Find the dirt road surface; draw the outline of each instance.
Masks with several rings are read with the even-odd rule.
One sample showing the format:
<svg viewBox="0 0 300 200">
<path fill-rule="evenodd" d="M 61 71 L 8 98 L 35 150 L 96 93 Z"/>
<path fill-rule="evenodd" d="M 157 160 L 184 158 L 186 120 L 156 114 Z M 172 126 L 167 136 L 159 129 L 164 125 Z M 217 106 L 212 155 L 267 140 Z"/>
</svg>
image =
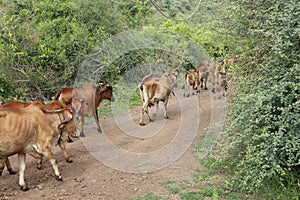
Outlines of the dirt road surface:
<svg viewBox="0 0 300 200">
<path fill-rule="evenodd" d="M 36 170 L 35 159 L 28 155 L 25 176 L 30 190 L 26 192 L 20 190 L 18 184 L 18 175 L 9 175 L 5 168 L 0 181 L 0 199 L 19 200 L 43 199 L 66 200 L 87 199 L 92 200 L 105 199 L 131 199 L 135 197 L 141 197 L 150 192 L 167 197 L 169 199 L 180 199 L 178 194 L 172 194 L 162 183 L 168 181 L 173 181 L 177 183 L 183 183 L 193 179 L 193 173 L 206 173 L 206 169 L 199 164 L 199 158 L 204 157 L 207 151 L 195 152 L 195 145 L 203 135 L 213 133 L 217 134 L 222 127 L 222 121 L 225 114 L 222 100 L 214 100 L 210 92 L 202 90 L 201 93 L 187 98 L 182 98 L 182 91 L 178 90 L 170 100 L 168 109 L 169 119 L 164 119 L 161 112 L 157 113 L 155 120 L 150 125 L 146 119 L 146 126 L 141 128 L 138 124 L 140 116 L 141 106 L 134 107 L 124 114 L 100 119 L 104 133 L 98 134 L 94 123 L 85 126 L 86 138 L 74 139 L 73 143 L 67 144 L 67 149 L 74 161 L 73 163 L 66 163 L 61 152 L 57 146 L 53 148 L 58 161 L 59 168 L 63 177 L 63 181 L 55 181 L 54 173 L 49 161 L 44 160 L 42 170 Z M 11 161 L 14 169 L 18 170 L 16 155 L 12 156 Z"/>
</svg>

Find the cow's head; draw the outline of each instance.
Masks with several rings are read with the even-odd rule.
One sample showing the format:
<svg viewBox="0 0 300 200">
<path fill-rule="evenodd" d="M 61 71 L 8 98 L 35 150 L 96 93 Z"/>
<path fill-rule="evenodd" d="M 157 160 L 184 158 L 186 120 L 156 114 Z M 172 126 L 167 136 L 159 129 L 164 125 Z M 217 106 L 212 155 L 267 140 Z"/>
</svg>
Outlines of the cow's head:
<svg viewBox="0 0 300 200">
<path fill-rule="evenodd" d="M 73 98 L 72 101 L 71 108 L 73 115 L 73 116 L 76 120 L 79 116 L 92 117 L 93 113 L 92 111 L 93 105 L 89 105 L 87 101 L 81 98 Z"/>
<path fill-rule="evenodd" d="M 108 100 L 113 102 L 114 101 L 113 90 L 112 86 L 111 86 L 107 83 L 99 83 L 97 86 L 96 91 L 96 95 L 103 100 L 104 99 Z"/>
</svg>

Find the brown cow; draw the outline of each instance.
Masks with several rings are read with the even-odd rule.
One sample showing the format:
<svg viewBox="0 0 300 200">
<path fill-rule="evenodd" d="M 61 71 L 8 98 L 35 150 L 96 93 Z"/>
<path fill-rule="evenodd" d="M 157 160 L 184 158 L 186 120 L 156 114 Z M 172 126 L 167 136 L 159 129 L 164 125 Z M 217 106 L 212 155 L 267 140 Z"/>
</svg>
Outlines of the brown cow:
<svg viewBox="0 0 300 200">
<path fill-rule="evenodd" d="M 198 71 L 194 70 L 196 71 L 190 72 L 185 73 L 184 80 L 185 78 L 184 92 L 183 97 L 189 97 L 190 93 L 190 90 L 192 90 L 192 95 L 194 95 L 194 90 L 197 90 L 197 94 L 199 91 L 199 78 Z"/>
<path fill-rule="evenodd" d="M 164 102 L 164 118 L 166 119 L 168 118 L 167 111 L 167 105 L 170 94 L 172 90 L 173 82 L 174 78 L 174 74 L 170 73 L 164 73 L 160 78 L 150 79 L 144 77 L 141 82 L 139 86 L 140 93 L 143 101 L 143 105 L 141 114 L 140 125 L 145 125 L 144 121 L 143 120 L 144 113 L 147 113 L 148 119 L 149 117 L 150 122 L 154 120 L 150 118 L 148 108 L 149 107 L 160 101 Z"/>
<path fill-rule="evenodd" d="M 51 149 L 51 143 L 56 140 L 60 130 L 68 126 L 68 122 L 72 119 L 72 115 L 70 112 L 66 118 L 64 116 L 61 122 L 57 124 L 57 130 L 54 130 L 47 118 L 46 112 L 62 112 L 60 111 L 47 111 L 42 103 L 38 102 L 35 102 L 28 106 L 23 108 L 6 108 L 0 109 L 0 171 L 2 172 L 4 168 L 4 163 L 10 155 L 18 154 L 19 172 L 19 183 L 21 190 L 25 191 L 29 189 L 25 181 L 24 177 L 26 154 L 28 153 L 37 158 L 41 159 L 41 156 L 45 156 L 51 163 L 55 173 L 57 180 L 62 181 L 62 178 L 58 169 L 57 162 L 55 157 Z"/>
<path fill-rule="evenodd" d="M 93 84 L 91 83 L 87 85 L 79 87 L 71 88 L 64 88 L 59 91 L 55 94 L 55 100 L 56 100 L 60 101 L 63 105 L 67 105 L 72 103 L 73 99 L 80 99 L 84 100 L 89 108 L 89 111 L 84 113 L 83 112 L 79 112 L 77 111 L 79 115 L 79 120 L 81 129 L 80 132 L 80 136 L 83 137 L 85 136 L 83 130 L 84 117 L 89 117 L 93 116 L 97 125 L 97 131 L 101 133 L 102 131 L 101 127 L 100 127 L 98 114 L 97 110 L 101 102 L 105 99 L 110 101 L 114 101 L 113 93 L 112 91 L 112 87 L 108 84 L 106 83 L 97 85 L 97 87 Z"/>
</svg>

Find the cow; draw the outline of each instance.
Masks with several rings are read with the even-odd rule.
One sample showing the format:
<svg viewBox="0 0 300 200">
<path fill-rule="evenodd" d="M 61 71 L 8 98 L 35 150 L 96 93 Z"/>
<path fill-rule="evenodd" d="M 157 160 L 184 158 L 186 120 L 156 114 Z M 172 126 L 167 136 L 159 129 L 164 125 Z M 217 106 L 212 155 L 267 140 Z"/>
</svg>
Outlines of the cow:
<svg viewBox="0 0 300 200">
<path fill-rule="evenodd" d="M 177 69 L 176 71 L 172 72 L 168 72 L 164 74 L 167 74 L 169 76 L 171 83 L 171 92 L 175 97 L 174 88 L 177 87 L 177 78 L 179 73 Z M 153 82 L 151 83 L 158 82 L 160 79 L 160 77 L 152 77 L 151 74 L 148 75 L 144 77 L 143 77 L 141 82 L 140 85 L 145 83 L 148 82 Z M 156 110 L 154 114 L 153 112 L 153 116 L 156 116 L 157 111 L 158 113 L 159 105 L 159 101 L 157 101 L 156 104 Z M 144 102 L 144 98 L 143 93 L 141 89 L 139 89 L 141 97 L 142 97 L 142 102 Z M 154 104 L 150 102 L 148 106 L 149 107 L 153 106 Z"/>
<path fill-rule="evenodd" d="M 150 107 L 156 103 L 157 105 L 159 101 L 165 102 L 164 103 L 164 118 L 166 119 L 168 118 L 167 111 L 167 105 L 170 94 L 172 90 L 172 86 L 174 86 L 175 74 L 171 73 L 165 73 L 159 78 L 154 78 L 144 77 L 139 85 L 139 89 L 143 103 L 140 121 L 141 126 L 145 125 L 143 118 L 143 117 L 146 112 L 150 122 L 154 120 L 150 118 L 149 113 L 148 107 Z"/>
<path fill-rule="evenodd" d="M 212 85 L 212 92 L 221 95 L 225 96 L 225 92 L 227 91 L 228 86 L 226 77 L 226 73 L 223 69 L 222 71 L 222 65 L 218 62 L 214 61 L 210 61 L 212 62 L 209 62 L 209 75 L 210 73 L 209 79 Z M 220 99 L 221 96 L 217 97 Z"/>
<path fill-rule="evenodd" d="M 189 97 L 190 93 L 190 90 L 192 90 L 192 95 L 194 95 L 194 90 L 196 90 L 198 94 L 200 88 L 199 87 L 199 76 L 198 71 L 194 70 L 196 71 L 190 72 L 185 73 L 184 77 L 185 83 L 184 88 L 184 92 L 183 97 Z"/>
<path fill-rule="evenodd" d="M 176 86 L 177 88 L 177 80 L 179 73 L 179 71 L 177 70 L 174 72 L 170 72 L 168 73 L 171 80 L 171 90 L 173 91 L 171 91 L 174 96 L 175 96 L 174 89 Z"/>
<path fill-rule="evenodd" d="M 63 117 L 59 115 L 64 115 L 63 111 L 64 112 L 68 112 L 64 114 L 66 115 L 73 109 L 69 106 L 65 107 L 59 102 L 54 100 L 54 101 L 48 104 L 44 104 L 44 109 L 49 110 L 47 111 L 57 110 L 61 110 L 61 114 L 60 112 L 48 113 L 46 113 L 47 117 L 51 124 L 54 129 L 56 128 L 58 122 L 59 124 L 63 118 Z M 73 119 L 68 123 L 72 123 L 72 126 L 67 126 L 70 128 L 68 129 L 63 129 L 58 139 L 58 144 L 64 155 L 65 159 L 67 163 L 72 163 L 73 161 L 69 155 L 68 154 L 66 150 L 64 142 L 61 139 L 62 134 L 66 137 L 68 142 L 72 142 L 72 141 L 69 136 L 74 137 L 78 137 L 76 128 L 74 120 Z M 0 109 L 11 108 L 21 108 L 29 106 L 32 103 L 26 102 L 13 101 L 4 104 L 0 106 Z M 14 174 L 8 159 L 5 163 L 8 170 L 10 174 Z M 43 159 L 38 159 L 37 164 L 37 168 L 41 170 L 42 160 Z M 69 111 L 64 111 L 66 109 Z"/>
<path fill-rule="evenodd" d="M 107 83 L 101 83 L 96 86 L 94 84 L 90 83 L 89 84 L 85 86 L 81 86 L 73 88 L 63 88 L 56 93 L 54 99 L 59 101 L 64 105 L 66 105 L 71 104 L 74 99 L 81 99 L 85 101 L 86 105 L 89 109 L 89 111 L 85 113 L 82 113 L 77 111 L 79 114 L 79 118 L 78 116 L 80 127 L 80 136 L 83 137 L 85 136 L 83 129 L 84 117 L 89 117 L 93 116 L 97 125 L 97 131 L 101 134 L 102 130 L 99 123 L 99 119 L 97 110 L 101 102 L 105 99 L 110 101 L 114 101 L 113 92 L 113 90 L 111 86 Z"/>
<path fill-rule="evenodd" d="M 48 159 L 52 165 L 57 180 L 62 181 L 62 177 L 58 169 L 57 161 L 51 149 L 51 145 L 54 139 L 56 140 L 60 130 L 66 128 L 72 118 L 72 114 L 68 112 L 67 116 L 63 115 L 61 120 L 56 125 L 56 130 L 52 127 L 50 122 L 47 117 L 46 113 L 58 113 L 63 111 L 57 110 L 49 111 L 45 109 L 43 104 L 37 101 L 26 107 L 20 108 L 4 108 L 0 109 L 0 172 L 2 172 L 4 168 L 4 164 L 8 157 L 15 154 L 18 154 L 19 171 L 19 183 L 21 190 L 25 191 L 29 190 L 24 178 L 26 154 L 29 153 L 40 160 L 43 155 Z"/>
<path fill-rule="evenodd" d="M 200 63 L 196 65 L 196 68 L 199 73 L 198 74 L 200 88 L 204 88 L 204 90 L 205 90 L 209 89 L 207 87 L 207 83 L 209 76 L 209 64 L 208 64 L 204 62 L 200 62 Z M 198 93 L 200 91 L 199 89 Z"/>
<path fill-rule="evenodd" d="M 176 86 L 177 88 L 177 80 L 179 72 L 177 69 L 176 71 L 170 72 L 165 72 L 169 75 L 171 82 L 171 90 L 173 91 L 171 91 L 174 96 L 175 96 L 174 89 Z M 155 77 L 151 76 L 151 72 L 150 74 L 142 78 L 142 79 L 141 83 L 148 82 L 152 82 L 159 81 L 160 77 Z"/>
</svg>

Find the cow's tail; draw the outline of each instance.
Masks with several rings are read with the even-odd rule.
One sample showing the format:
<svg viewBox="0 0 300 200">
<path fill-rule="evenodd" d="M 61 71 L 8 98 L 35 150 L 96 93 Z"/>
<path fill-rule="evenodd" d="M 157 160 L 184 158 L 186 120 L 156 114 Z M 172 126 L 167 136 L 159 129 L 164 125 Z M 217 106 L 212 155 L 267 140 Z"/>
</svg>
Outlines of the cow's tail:
<svg viewBox="0 0 300 200">
<path fill-rule="evenodd" d="M 151 76 L 152 76 L 152 71 L 150 71 L 150 73 L 142 78 L 142 82 L 144 82 L 144 80 Z"/>
<path fill-rule="evenodd" d="M 142 93 L 143 89 L 144 83 L 142 83 L 144 82 L 140 83 L 139 88 L 139 89 Z"/>
</svg>

